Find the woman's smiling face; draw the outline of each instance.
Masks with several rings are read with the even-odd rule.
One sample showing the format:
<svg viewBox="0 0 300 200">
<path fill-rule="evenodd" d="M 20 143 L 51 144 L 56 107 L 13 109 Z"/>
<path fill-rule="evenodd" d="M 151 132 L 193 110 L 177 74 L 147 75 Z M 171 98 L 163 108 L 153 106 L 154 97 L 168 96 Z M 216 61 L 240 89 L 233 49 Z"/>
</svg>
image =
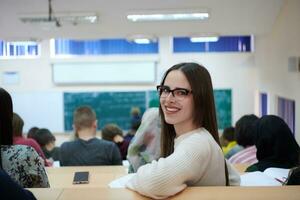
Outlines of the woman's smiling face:
<svg viewBox="0 0 300 200">
<path fill-rule="evenodd" d="M 197 128 L 193 123 L 194 103 L 192 92 L 188 93 L 184 98 L 179 100 L 173 96 L 172 91 L 168 96 L 160 98 L 160 103 L 164 114 L 165 120 L 168 124 L 173 124 L 176 131 L 177 136 Z M 164 86 L 168 86 L 171 91 L 177 88 L 183 88 L 192 91 L 191 87 L 186 77 L 182 71 L 178 70 L 174 70 L 169 72 L 164 82 Z"/>
</svg>

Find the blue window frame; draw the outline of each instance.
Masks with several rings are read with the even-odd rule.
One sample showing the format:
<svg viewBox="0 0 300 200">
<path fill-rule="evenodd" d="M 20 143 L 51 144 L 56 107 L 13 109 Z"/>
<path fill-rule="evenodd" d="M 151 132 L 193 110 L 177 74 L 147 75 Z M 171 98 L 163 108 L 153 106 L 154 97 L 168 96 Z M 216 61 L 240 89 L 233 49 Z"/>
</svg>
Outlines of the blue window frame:
<svg viewBox="0 0 300 200">
<path fill-rule="evenodd" d="M 121 54 L 154 54 L 158 53 L 158 42 L 154 42 L 147 44 L 138 44 L 130 42 L 125 39 L 116 39 L 82 40 L 59 39 L 55 39 L 54 46 L 55 44 L 55 50 L 54 55 L 98 55 Z"/>
<path fill-rule="evenodd" d="M 267 111 L 267 100 L 268 98 L 267 93 L 260 93 L 260 116 L 263 116 L 268 114 Z"/>
<path fill-rule="evenodd" d="M 10 57 L 17 58 L 32 57 L 36 57 L 40 55 L 40 45 L 36 42 L 28 41 L 12 42 L 8 42 L 1 40 L 0 41 L 0 57 L 3 58 L 12 58 Z"/>
<path fill-rule="evenodd" d="M 282 97 L 278 97 L 278 116 L 279 116 L 287 123 L 293 134 L 295 134 L 295 101 L 293 100 L 287 99 Z"/>
<path fill-rule="evenodd" d="M 221 36 L 218 41 L 214 42 L 191 42 L 189 37 L 174 37 L 173 40 L 173 52 L 176 53 L 200 52 L 250 52 L 252 51 L 251 40 L 252 36 Z"/>
</svg>

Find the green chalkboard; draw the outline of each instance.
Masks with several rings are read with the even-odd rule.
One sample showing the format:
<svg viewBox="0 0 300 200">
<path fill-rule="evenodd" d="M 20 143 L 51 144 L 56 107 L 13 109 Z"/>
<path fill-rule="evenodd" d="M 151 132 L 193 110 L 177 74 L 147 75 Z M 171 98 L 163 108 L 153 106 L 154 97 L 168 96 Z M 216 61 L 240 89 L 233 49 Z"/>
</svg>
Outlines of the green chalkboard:
<svg viewBox="0 0 300 200">
<path fill-rule="evenodd" d="M 158 92 L 156 91 L 148 91 L 147 94 L 148 99 L 147 100 L 148 104 L 147 104 L 149 108 L 154 107 L 159 107 L 159 99 Z"/>
<path fill-rule="evenodd" d="M 64 93 L 64 126 L 66 131 L 72 130 L 73 114 L 74 110 L 79 106 L 84 105 L 88 105 L 92 107 L 96 112 L 98 120 L 98 127 L 101 128 L 108 123 L 115 123 L 119 125 L 123 130 L 129 130 L 131 118 L 130 117 L 130 112 L 132 107 L 139 107 L 142 115 L 146 109 L 150 107 L 158 107 L 159 105 L 158 95 L 156 91 L 133 91 L 131 92 L 97 92 L 75 93 Z M 219 129 L 223 129 L 228 126 L 231 126 L 232 118 L 231 91 L 230 89 L 222 90 L 214 90 L 215 104 L 216 102 L 217 117 Z"/>
<path fill-rule="evenodd" d="M 98 122 L 98 127 L 101 128 L 108 123 L 115 123 L 119 125 L 123 130 L 130 130 L 130 112 L 132 107 L 139 107 L 142 113 L 146 110 L 146 93 L 142 91 L 140 92 L 99 92 L 77 93 L 64 93 L 64 126 L 66 131 L 72 130 L 73 117 L 73 113 L 75 109 L 79 106 L 84 105 L 88 105 L 92 107 L 95 111 L 97 116 Z"/>
<path fill-rule="evenodd" d="M 220 90 L 214 90 L 214 95 L 216 108 L 218 125 L 218 129 L 223 129 L 227 127 L 232 125 L 232 101 L 231 90 L 229 89 L 224 89 Z"/>
</svg>

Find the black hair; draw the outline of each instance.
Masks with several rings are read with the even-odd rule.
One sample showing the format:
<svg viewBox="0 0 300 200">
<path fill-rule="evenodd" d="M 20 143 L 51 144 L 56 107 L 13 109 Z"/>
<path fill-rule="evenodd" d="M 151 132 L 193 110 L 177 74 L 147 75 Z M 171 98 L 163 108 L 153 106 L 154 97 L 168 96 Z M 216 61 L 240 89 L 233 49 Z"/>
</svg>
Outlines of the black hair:
<svg viewBox="0 0 300 200">
<path fill-rule="evenodd" d="M 299 166 L 300 162 L 299 163 L 300 148 L 295 139 L 290 129 L 283 119 L 277 116 L 273 115 L 265 115 L 255 122 L 255 133 L 254 133 L 256 137 L 255 141 L 255 145 L 257 149 L 256 155 L 259 162 L 255 164 L 259 171 L 263 171 L 267 168 L 271 167 L 284 168 L 291 168 L 297 166 Z"/>
<path fill-rule="evenodd" d="M 236 140 L 238 144 L 244 147 L 246 147 L 254 145 L 255 141 L 254 126 L 255 122 L 259 119 L 256 115 L 252 114 L 248 114 L 250 115 L 245 115 L 243 116 L 236 122 L 235 127 L 235 132 Z"/>
<path fill-rule="evenodd" d="M 38 127 L 33 127 L 31 128 L 30 128 L 27 134 L 27 138 L 34 138 L 34 137 L 36 133 L 39 129 Z"/>
<path fill-rule="evenodd" d="M 36 134 L 32 135 L 34 136 L 33 139 L 35 139 L 40 146 L 43 147 L 48 144 L 52 142 L 55 142 L 56 138 L 55 139 L 54 135 L 50 132 L 51 131 L 45 128 L 43 128 L 39 129 L 36 133 Z"/>
<path fill-rule="evenodd" d="M 235 128 L 233 127 L 227 127 L 223 130 L 223 134 L 222 137 L 228 141 L 235 141 Z"/>
<path fill-rule="evenodd" d="M 0 116 L 0 167 L 2 170 L 2 165 L 1 146 L 4 145 L 12 145 L 13 143 L 13 137 L 12 124 L 13 112 L 13 108 L 12 99 L 9 93 L 4 89 L 0 87 L 0 109 L 1 107 Z"/>
</svg>

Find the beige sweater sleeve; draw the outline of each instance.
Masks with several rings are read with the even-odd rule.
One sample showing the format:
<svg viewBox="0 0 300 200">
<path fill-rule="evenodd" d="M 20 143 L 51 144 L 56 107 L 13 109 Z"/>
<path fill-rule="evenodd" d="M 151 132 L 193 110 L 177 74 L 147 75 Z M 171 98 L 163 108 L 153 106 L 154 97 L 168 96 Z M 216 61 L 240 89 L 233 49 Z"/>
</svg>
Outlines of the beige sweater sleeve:
<svg viewBox="0 0 300 200">
<path fill-rule="evenodd" d="M 149 164 L 140 167 L 135 176 L 127 183 L 126 187 L 136 191 L 143 195 L 148 196 L 152 198 L 159 199 L 165 198 L 173 195 L 181 191 L 187 187 L 187 183 L 191 185 L 199 180 L 207 167 L 207 161 L 209 158 L 211 153 L 209 145 L 200 140 L 200 142 L 197 137 L 190 137 L 182 141 L 171 155 L 166 158 L 162 158 Z"/>
</svg>

